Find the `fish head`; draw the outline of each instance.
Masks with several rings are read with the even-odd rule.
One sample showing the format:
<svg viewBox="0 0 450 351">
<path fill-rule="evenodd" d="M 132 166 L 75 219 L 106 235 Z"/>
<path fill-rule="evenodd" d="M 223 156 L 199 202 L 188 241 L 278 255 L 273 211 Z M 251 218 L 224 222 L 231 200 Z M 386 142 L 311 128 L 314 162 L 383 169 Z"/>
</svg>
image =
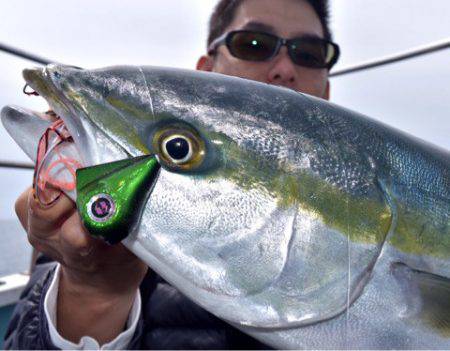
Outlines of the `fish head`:
<svg viewBox="0 0 450 351">
<path fill-rule="evenodd" d="M 218 74 L 164 68 L 120 66 L 96 70 L 83 70 L 71 67 L 50 65 L 43 69 L 25 70 L 24 75 L 27 83 L 48 101 L 51 107 L 64 120 L 86 167 L 150 154 L 155 155 L 161 167 L 137 227 L 124 241 L 127 246 L 167 280 L 196 302 L 220 317 L 237 325 L 255 328 L 277 328 L 304 325 L 326 320 L 340 314 L 357 298 L 370 274 L 371 267 L 379 254 L 391 222 L 389 207 L 379 185 L 373 181 L 374 169 L 366 158 L 352 164 L 352 156 L 361 158 L 360 152 L 341 142 L 327 122 L 327 114 L 317 113 L 315 106 L 322 106 L 324 111 L 331 110 L 326 103 L 287 89 Z M 346 167 L 358 167 L 357 179 L 349 185 Z"/>
</svg>

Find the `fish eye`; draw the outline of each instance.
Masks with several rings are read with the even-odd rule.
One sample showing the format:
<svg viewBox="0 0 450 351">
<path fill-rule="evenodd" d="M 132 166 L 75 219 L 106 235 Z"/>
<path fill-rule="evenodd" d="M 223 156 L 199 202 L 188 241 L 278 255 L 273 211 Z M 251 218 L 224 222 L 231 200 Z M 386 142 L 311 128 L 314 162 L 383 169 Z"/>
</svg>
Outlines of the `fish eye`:
<svg viewBox="0 0 450 351">
<path fill-rule="evenodd" d="M 186 137 L 182 135 L 171 135 L 162 141 L 162 151 L 166 157 L 170 158 L 174 163 L 179 164 L 185 163 L 189 161 L 193 155 L 192 146 L 190 140 Z"/>
<path fill-rule="evenodd" d="M 153 137 L 153 148 L 158 155 L 160 162 L 169 168 L 175 170 L 191 170 L 196 168 L 201 165 L 205 155 L 205 145 L 203 140 L 196 132 L 177 126 L 173 126 L 171 127 L 167 127 L 155 133 Z"/>
</svg>

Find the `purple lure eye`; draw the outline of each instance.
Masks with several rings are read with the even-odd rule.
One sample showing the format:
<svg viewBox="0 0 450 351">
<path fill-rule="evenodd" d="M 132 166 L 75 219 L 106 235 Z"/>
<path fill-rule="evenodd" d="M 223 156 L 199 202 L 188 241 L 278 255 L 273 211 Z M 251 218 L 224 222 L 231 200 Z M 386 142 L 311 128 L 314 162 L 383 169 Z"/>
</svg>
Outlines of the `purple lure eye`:
<svg viewBox="0 0 450 351">
<path fill-rule="evenodd" d="M 106 194 L 97 194 L 91 198 L 87 205 L 87 210 L 89 217 L 93 220 L 97 222 L 104 222 L 111 218 L 115 212 L 115 204 L 113 199 L 110 195 Z"/>
</svg>

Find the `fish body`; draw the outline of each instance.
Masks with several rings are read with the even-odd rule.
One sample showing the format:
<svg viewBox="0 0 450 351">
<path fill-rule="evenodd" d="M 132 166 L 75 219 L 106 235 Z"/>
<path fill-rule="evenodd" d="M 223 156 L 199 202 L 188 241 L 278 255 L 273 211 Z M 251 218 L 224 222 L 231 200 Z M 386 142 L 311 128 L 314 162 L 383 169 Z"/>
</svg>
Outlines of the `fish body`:
<svg viewBox="0 0 450 351">
<path fill-rule="evenodd" d="M 101 171 L 123 168 L 123 160 L 136 159 L 131 169 L 145 172 L 145 157 L 154 157 L 160 167 L 148 177 L 144 176 L 146 191 L 134 209 L 139 215 L 129 223 L 124 244 L 169 282 L 198 304 L 243 331 L 276 348 L 399 348 L 449 348 L 450 341 L 450 153 L 355 112 L 322 100 L 286 89 L 224 75 L 165 68 L 120 66 L 92 71 L 52 65 L 45 68 L 23 71 L 27 83 L 49 102 L 50 106 L 62 119 L 75 143 L 80 160 L 89 174 L 96 173 L 95 184 L 106 184 L 105 174 L 114 178 L 115 171 Z M 21 122 L 28 114 L 22 109 L 7 106 L 2 113 L 3 123 L 19 143 L 28 144 L 15 126 L 19 114 Z M 188 145 L 189 152 L 180 156 L 173 148 Z M 121 189 L 117 180 L 113 189 Z"/>
</svg>

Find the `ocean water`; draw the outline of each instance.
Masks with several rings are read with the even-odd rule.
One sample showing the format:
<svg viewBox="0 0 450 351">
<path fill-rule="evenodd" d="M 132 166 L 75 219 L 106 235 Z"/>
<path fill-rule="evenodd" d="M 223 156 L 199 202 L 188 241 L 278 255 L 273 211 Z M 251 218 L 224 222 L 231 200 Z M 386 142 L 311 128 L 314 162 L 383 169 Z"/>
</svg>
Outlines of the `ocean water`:
<svg viewBox="0 0 450 351">
<path fill-rule="evenodd" d="M 27 239 L 26 233 L 21 226 L 18 220 L 0 220 L 0 278 L 3 276 L 15 273 L 20 273 L 28 271 L 31 261 L 32 248 Z"/>
<path fill-rule="evenodd" d="M 17 218 L 14 209 L 14 204 L 16 199 L 25 189 L 31 185 L 33 173 L 32 170 L 25 170 L 5 168 L 0 168 L 0 277 L 15 273 L 24 272 L 28 270 L 30 265 L 32 248 L 27 239 L 26 233 Z"/>
</svg>

